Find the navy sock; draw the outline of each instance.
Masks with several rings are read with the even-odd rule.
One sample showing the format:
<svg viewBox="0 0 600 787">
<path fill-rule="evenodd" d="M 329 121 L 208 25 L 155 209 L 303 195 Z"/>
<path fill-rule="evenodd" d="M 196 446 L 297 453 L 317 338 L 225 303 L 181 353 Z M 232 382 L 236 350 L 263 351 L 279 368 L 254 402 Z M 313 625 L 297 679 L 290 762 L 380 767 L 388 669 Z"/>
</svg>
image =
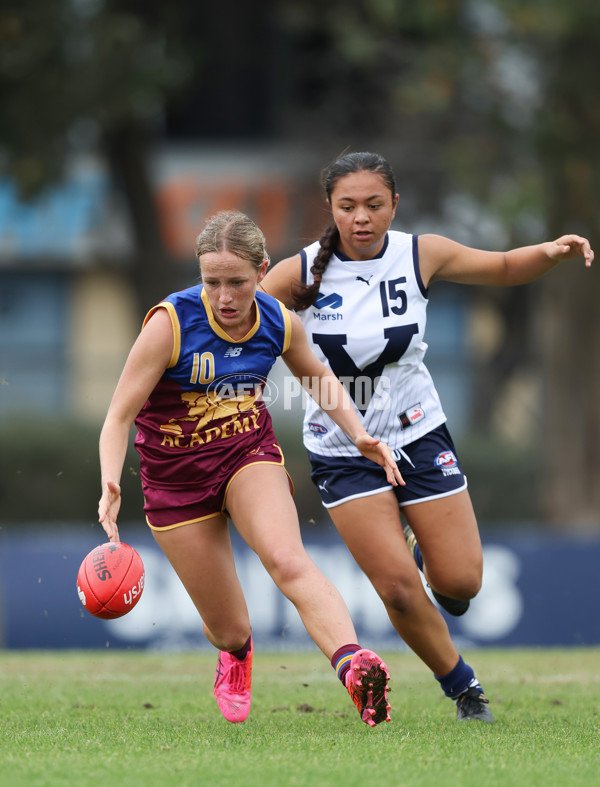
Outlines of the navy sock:
<svg viewBox="0 0 600 787">
<path fill-rule="evenodd" d="M 362 648 L 357 644 L 348 644 L 336 650 L 331 659 L 331 663 L 343 685 L 346 686 L 345 679 L 346 675 L 350 667 L 350 663 L 353 655 Z"/>
<path fill-rule="evenodd" d="M 463 661 L 462 656 L 459 656 L 459 660 L 456 666 L 450 672 L 443 676 L 433 675 L 439 682 L 446 696 L 454 699 L 469 688 L 476 687 L 482 694 L 483 691 L 475 676 L 473 669 Z"/>
<path fill-rule="evenodd" d="M 415 544 L 414 553 L 414 559 L 420 571 L 423 572 L 423 560 L 421 552 L 418 544 Z"/>
<path fill-rule="evenodd" d="M 244 660 L 250 650 L 252 642 L 252 636 L 250 635 L 248 639 L 244 645 L 239 649 L 234 651 L 230 651 L 230 654 L 239 660 Z"/>
</svg>

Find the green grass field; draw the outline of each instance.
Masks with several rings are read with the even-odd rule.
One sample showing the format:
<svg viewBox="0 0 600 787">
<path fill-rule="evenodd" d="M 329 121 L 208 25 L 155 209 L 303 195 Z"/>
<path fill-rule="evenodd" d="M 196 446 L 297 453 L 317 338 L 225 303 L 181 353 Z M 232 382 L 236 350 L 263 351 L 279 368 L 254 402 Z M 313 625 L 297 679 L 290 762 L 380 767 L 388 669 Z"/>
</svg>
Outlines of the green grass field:
<svg viewBox="0 0 600 787">
<path fill-rule="evenodd" d="M 454 705 L 442 696 L 438 686 L 414 654 L 403 652 L 383 652 L 392 674 L 392 722 L 372 729 L 363 723 L 324 657 L 317 651 L 297 654 L 256 652 L 253 680 L 253 708 L 245 724 L 231 725 L 221 717 L 211 692 L 216 656 L 208 652 L 176 654 L 137 652 L 0 652 L 0 782 L 7 787 L 51 787 L 55 785 L 158 786 L 340 785 L 423 785 L 427 787 L 499 785 L 600 785 L 600 648 L 591 649 L 478 651 L 464 654 L 484 683 L 496 724 L 456 723 Z"/>
</svg>

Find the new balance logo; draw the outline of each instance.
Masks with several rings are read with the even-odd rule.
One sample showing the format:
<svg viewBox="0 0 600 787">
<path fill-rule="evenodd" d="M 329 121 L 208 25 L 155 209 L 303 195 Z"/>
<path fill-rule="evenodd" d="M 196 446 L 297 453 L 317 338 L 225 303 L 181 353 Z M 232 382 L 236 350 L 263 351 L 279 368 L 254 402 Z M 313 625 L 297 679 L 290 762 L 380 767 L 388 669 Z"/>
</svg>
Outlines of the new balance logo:
<svg viewBox="0 0 600 787">
<path fill-rule="evenodd" d="M 224 355 L 225 358 L 236 357 L 240 356 L 242 352 L 243 348 L 241 347 L 237 347 L 229 346 Z"/>
</svg>

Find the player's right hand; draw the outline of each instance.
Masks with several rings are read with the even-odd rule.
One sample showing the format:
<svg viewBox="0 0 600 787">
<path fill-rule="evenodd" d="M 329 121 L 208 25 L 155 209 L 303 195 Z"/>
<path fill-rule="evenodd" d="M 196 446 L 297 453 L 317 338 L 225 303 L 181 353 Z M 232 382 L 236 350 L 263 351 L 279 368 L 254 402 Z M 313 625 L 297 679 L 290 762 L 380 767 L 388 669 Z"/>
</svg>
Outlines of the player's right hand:
<svg viewBox="0 0 600 787">
<path fill-rule="evenodd" d="M 400 485 L 405 486 L 406 484 L 393 458 L 392 452 L 390 448 L 385 442 L 373 437 L 366 432 L 355 438 L 354 442 L 364 456 L 380 465 L 385 470 L 387 480 L 392 486 L 396 486 Z"/>
<path fill-rule="evenodd" d="M 116 543 L 120 541 L 117 523 L 117 517 L 121 503 L 121 490 L 119 485 L 109 480 L 103 487 L 102 496 L 99 502 L 98 511 L 99 522 L 102 526 L 110 541 Z"/>
</svg>

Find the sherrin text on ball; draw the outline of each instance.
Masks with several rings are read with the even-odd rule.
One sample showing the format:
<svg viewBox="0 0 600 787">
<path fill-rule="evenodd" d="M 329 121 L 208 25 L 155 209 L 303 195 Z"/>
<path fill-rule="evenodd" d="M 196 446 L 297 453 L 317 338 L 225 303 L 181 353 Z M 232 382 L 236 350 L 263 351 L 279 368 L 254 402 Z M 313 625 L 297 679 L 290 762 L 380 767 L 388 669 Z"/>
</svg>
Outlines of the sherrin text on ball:
<svg viewBox="0 0 600 787">
<path fill-rule="evenodd" d="M 138 603 L 143 591 L 145 579 L 144 565 L 138 552 L 128 544 L 107 542 L 92 549 L 81 563 L 77 578 L 77 591 L 82 604 L 87 611 L 96 617 L 107 619 L 121 617 L 129 612 Z"/>
</svg>

